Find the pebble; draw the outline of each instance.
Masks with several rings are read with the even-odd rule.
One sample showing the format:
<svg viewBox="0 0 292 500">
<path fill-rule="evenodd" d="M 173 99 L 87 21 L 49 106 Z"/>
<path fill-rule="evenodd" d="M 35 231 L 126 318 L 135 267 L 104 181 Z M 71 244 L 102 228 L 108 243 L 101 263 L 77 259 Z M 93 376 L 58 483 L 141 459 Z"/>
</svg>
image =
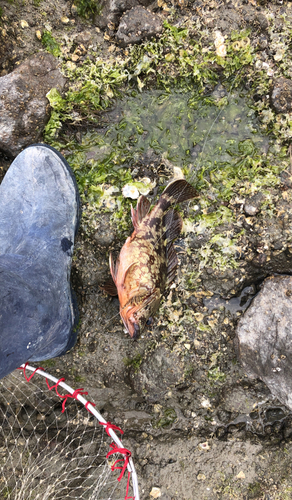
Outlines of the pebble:
<svg viewBox="0 0 292 500">
<path fill-rule="evenodd" d="M 161 492 L 160 488 L 156 487 L 153 487 L 150 493 L 150 496 L 155 499 L 161 497 Z"/>
</svg>

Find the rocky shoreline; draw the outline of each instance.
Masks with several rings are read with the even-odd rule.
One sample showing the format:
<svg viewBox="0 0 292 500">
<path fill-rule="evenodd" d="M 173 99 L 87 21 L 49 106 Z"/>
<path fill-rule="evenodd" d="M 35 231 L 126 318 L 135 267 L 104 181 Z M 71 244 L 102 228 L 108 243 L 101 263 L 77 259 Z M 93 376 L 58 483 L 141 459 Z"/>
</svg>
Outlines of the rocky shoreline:
<svg viewBox="0 0 292 500">
<path fill-rule="evenodd" d="M 118 299 L 109 300 L 98 288 L 108 276 L 108 250 L 118 251 L 131 229 L 129 219 L 114 220 L 111 212 L 91 202 L 83 190 L 83 220 L 76 246 L 72 276 L 81 314 L 80 334 L 77 346 L 65 358 L 48 361 L 45 369 L 68 379 L 72 386 L 84 386 L 107 420 L 121 426 L 125 432 L 125 443 L 133 452 L 143 499 L 154 498 L 151 492 L 155 487 L 163 500 L 218 499 L 288 499 L 291 495 L 292 420 L 289 387 L 282 391 L 289 369 L 289 327 L 290 275 L 291 271 L 292 177 L 289 150 L 292 94 L 290 53 L 292 21 L 292 6 L 290 1 L 216 1 L 140 2 L 133 0 L 106 2 L 97 9 L 93 2 L 39 1 L 27 0 L 21 5 L 16 1 L 1 3 L 0 91 L 1 95 L 0 172 L 1 179 L 11 160 L 23 147 L 44 137 L 54 145 L 60 142 L 64 154 L 78 162 L 82 155 L 76 147 L 70 150 L 69 139 L 81 145 L 85 131 L 113 121 L 115 109 L 107 106 L 120 94 L 134 89 L 147 90 L 158 84 L 155 77 L 173 74 L 176 81 L 197 82 L 207 96 L 213 94 L 213 99 L 226 99 L 231 84 L 250 92 L 261 129 L 269 134 L 273 156 L 242 152 L 242 158 L 253 158 L 245 166 L 244 175 L 235 178 L 229 193 L 223 195 L 218 186 L 227 182 L 225 177 L 216 180 L 214 172 L 208 173 L 208 183 L 202 186 L 196 214 L 185 207 L 185 235 L 178 243 L 180 251 L 180 267 L 175 285 L 164 299 L 154 325 L 137 342 L 133 342 L 123 330 L 118 314 Z M 127 171 L 133 179 L 158 178 L 158 187 L 174 176 L 173 164 L 154 152 L 127 166 L 122 183 L 127 183 Z M 253 348 L 263 341 L 276 351 L 262 350 L 268 361 L 266 365 L 255 356 L 243 341 L 243 330 L 251 331 L 250 325 L 246 326 L 249 316 L 254 323 Z M 84 84 L 94 65 L 105 68 L 94 82 L 100 98 L 98 105 L 87 99 Z M 287 323 L 279 346 L 274 337 L 278 322 L 273 320 L 273 306 L 279 315 L 282 308 Z M 269 322 L 264 318 L 261 340 L 256 321 L 269 302 Z M 193 166 L 202 149 L 200 143 L 190 153 Z M 154 187 L 149 195 L 154 202 L 158 192 Z M 264 291 L 271 286 L 273 297 L 267 298 Z M 57 88 L 58 94 L 46 96 L 50 88 Z M 274 384 L 278 376 L 281 392 Z M 265 335 L 265 326 L 270 329 L 270 337 Z M 76 99 L 82 89 L 83 101 Z M 249 309 L 244 310 L 258 292 Z M 253 177 L 246 177 L 253 168 Z"/>
</svg>

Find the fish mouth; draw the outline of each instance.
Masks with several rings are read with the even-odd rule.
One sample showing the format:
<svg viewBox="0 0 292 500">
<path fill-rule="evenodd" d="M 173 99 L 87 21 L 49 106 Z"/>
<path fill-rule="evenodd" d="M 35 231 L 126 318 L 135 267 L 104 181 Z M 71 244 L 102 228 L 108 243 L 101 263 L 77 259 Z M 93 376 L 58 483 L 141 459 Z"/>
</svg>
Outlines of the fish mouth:
<svg viewBox="0 0 292 500">
<path fill-rule="evenodd" d="M 121 314 L 121 317 L 123 321 L 125 327 L 132 339 L 137 339 L 140 333 L 140 328 L 138 324 L 125 317 Z"/>
<path fill-rule="evenodd" d="M 132 336 L 133 339 L 137 339 L 140 333 L 140 328 L 138 324 L 135 323 L 133 324 L 134 328 L 134 332 Z"/>
</svg>

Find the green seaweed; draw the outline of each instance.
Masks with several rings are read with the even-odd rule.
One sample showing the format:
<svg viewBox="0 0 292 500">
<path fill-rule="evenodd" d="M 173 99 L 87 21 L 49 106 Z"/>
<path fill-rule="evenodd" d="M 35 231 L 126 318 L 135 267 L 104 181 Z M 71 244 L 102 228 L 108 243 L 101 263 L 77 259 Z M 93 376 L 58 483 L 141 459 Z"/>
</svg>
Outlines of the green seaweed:
<svg viewBox="0 0 292 500">
<path fill-rule="evenodd" d="M 102 10 L 102 7 L 100 3 L 96 0 L 75 0 L 75 4 L 77 8 L 77 14 L 85 19 L 89 19 L 93 18 L 96 14 L 100 14 Z"/>
<path fill-rule="evenodd" d="M 161 416 L 153 421 L 152 424 L 154 428 L 166 428 L 171 426 L 177 419 L 177 415 L 174 408 L 165 408 L 162 412 L 162 416 Z"/>
<path fill-rule="evenodd" d="M 137 355 L 132 358 L 124 358 L 124 360 L 123 361 L 126 367 L 129 367 L 133 369 L 134 373 L 138 372 L 143 359 L 141 354 L 139 352 Z"/>
<path fill-rule="evenodd" d="M 60 56 L 61 55 L 61 51 L 60 46 L 50 32 L 50 31 L 45 30 L 43 31 L 41 40 L 44 47 L 47 51 L 56 57 Z"/>
<path fill-rule="evenodd" d="M 222 372 L 221 372 L 219 367 L 217 366 L 215 367 L 214 367 L 209 370 L 207 375 L 209 379 L 212 383 L 222 383 L 225 381 L 226 377 L 226 375 Z"/>
</svg>

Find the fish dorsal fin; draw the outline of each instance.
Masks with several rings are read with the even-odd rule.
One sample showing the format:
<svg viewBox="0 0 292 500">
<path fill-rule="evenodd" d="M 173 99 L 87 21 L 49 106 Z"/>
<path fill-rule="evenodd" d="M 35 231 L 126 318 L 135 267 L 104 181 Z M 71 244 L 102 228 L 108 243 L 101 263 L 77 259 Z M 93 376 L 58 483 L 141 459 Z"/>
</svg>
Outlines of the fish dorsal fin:
<svg viewBox="0 0 292 500">
<path fill-rule="evenodd" d="M 198 196 L 198 192 L 184 179 L 179 179 L 173 181 L 166 187 L 161 196 L 159 200 L 163 210 L 166 210 L 170 205 L 182 202 L 193 198 Z"/>
<path fill-rule="evenodd" d="M 176 252 L 173 243 L 172 243 L 167 246 L 167 279 L 166 286 L 169 286 L 174 279 L 176 274 L 176 269 L 178 265 L 178 260 Z"/>
<path fill-rule="evenodd" d="M 150 202 L 144 195 L 140 196 L 137 203 L 136 210 L 131 206 L 131 212 L 132 222 L 135 229 L 137 229 L 139 225 L 144 218 L 148 213 L 150 208 Z"/>
<path fill-rule="evenodd" d="M 112 296 L 114 296 L 118 295 L 117 288 L 114 282 L 112 277 L 111 276 L 103 286 L 100 286 L 100 289 L 104 290 L 107 293 Z"/>
<path fill-rule="evenodd" d="M 165 230 L 166 238 L 168 242 L 171 242 L 179 236 L 182 228 L 183 223 L 182 219 L 180 215 L 177 211 L 171 209 L 164 215 L 163 220 L 163 225 Z"/>
</svg>

